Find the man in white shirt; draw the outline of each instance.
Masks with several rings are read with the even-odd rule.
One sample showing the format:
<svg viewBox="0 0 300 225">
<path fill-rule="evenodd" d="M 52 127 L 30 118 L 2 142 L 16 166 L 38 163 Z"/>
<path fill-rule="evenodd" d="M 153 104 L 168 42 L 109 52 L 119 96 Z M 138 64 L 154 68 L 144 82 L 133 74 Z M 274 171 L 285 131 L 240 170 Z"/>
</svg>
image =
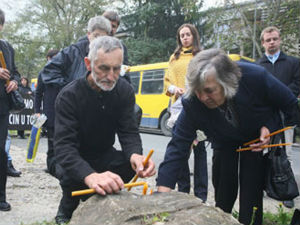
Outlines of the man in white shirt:
<svg viewBox="0 0 300 225">
<path fill-rule="evenodd" d="M 278 79 L 290 88 L 296 97 L 299 95 L 300 81 L 300 63 L 299 59 L 291 56 L 288 56 L 281 51 L 280 48 L 281 44 L 280 31 L 277 27 L 272 26 L 264 29 L 261 34 L 261 43 L 265 50 L 265 55 L 256 62 L 264 67 Z M 285 131 L 285 141 L 288 143 L 293 142 L 293 137 L 294 133 L 293 129 L 289 129 L 291 130 Z M 286 149 L 289 160 L 292 164 L 291 158 L 292 150 L 292 146 L 287 146 Z M 283 204 L 289 208 L 293 208 L 294 204 L 293 200 L 289 201 L 284 201 Z"/>
</svg>

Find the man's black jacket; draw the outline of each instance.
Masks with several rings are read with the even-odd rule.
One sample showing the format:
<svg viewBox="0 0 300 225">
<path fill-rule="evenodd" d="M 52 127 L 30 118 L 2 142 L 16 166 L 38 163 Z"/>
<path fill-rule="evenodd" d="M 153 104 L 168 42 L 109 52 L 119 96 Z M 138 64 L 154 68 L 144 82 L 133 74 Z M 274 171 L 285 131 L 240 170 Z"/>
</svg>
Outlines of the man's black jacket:
<svg viewBox="0 0 300 225">
<path fill-rule="evenodd" d="M 84 57 L 88 56 L 89 50 L 89 41 L 86 35 L 85 37 L 80 38 L 78 42 L 67 47 L 61 51 L 56 55 L 48 62 L 40 73 L 43 81 L 45 85 L 51 84 L 60 87 L 62 87 L 74 80 L 78 78 L 82 77 L 82 75 L 88 73 L 84 61 Z M 127 49 L 123 44 L 123 64 L 128 65 Z M 125 77 L 130 83 L 130 78 L 125 76 Z"/>
<path fill-rule="evenodd" d="M 85 77 L 83 77 L 72 82 L 63 88 L 57 96 L 55 108 L 55 127 L 54 146 L 57 163 L 61 166 L 63 177 L 67 176 L 78 182 L 82 182 L 85 177 L 96 171 L 100 172 L 111 162 L 114 150 L 115 135 L 118 134 L 118 138 L 125 157 L 128 161 L 133 153 L 142 154 L 142 147 L 134 112 L 135 95 L 133 89 L 129 83 L 123 79 L 119 79 L 115 87 L 112 91 L 105 91 L 97 92 L 90 87 Z"/>
<path fill-rule="evenodd" d="M 20 75 L 15 65 L 14 58 L 14 50 L 10 44 L 6 41 L 4 40 L 0 40 L 0 49 L 3 53 L 6 64 L 7 69 L 10 71 L 10 80 L 14 80 L 19 81 L 20 77 Z M 8 113 L 9 109 L 8 98 L 8 96 L 6 92 L 6 86 L 5 88 L 6 81 L 2 79 L 0 79 L 0 114 L 4 114 Z"/>
<path fill-rule="evenodd" d="M 257 63 L 264 67 L 272 74 L 278 79 L 290 88 L 296 97 L 299 95 L 300 83 L 300 60 L 297 58 L 290 56 L 285 55 L 282 51 L 280 54 L 277 60 L 274 64 L 271 63 L 265 55 L 257 61 Z"/>
<path fill-rule="evenodd" d="M 88 56 L 89 48 L 89 41 L 87 37 L 79 40 L 78 42 L 67 47 L 61 51 L 56 55 L 48 62 L 40 73 L 41 73 L 42 80 L 44 84 L 53 84 L 57 86 L 62 87 L 68 83 L 80 77 L 84 74 L 86 74 L 87 70 L 84 61 L 84 57 Z"/>
</svg>

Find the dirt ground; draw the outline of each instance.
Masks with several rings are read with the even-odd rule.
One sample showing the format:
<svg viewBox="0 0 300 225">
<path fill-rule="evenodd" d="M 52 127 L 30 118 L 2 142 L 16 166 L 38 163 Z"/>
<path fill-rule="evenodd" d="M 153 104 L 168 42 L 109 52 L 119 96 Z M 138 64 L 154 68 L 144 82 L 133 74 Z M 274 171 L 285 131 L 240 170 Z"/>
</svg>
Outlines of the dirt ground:
<svg viewBox="0 0 300 225">
<path fill-rule="evenodd" d="M 17 170 L 23 171 L 21 177 L 8 177 L 7 182 L 7 201 L 12 205 L 12 210 L 7 212 L 0 211 L 0 225 L 20 225 L 18 224 L 27 225 L 36 222 L 49 221 L 54 220 L 61 197 L 61 191 L 58 180 L 47 173 L 45 173 L 46 164 L 47 138 L 41 138 L 38 151 L 35 161 L 32 163 L 26 163 L 26 156 L 27 140 L 15 138 L 12 138 L 12 143 L 10 151 L 13 160 L 13 164 Z M 142 188 L 132 188 L 132 192 L 138 193 L 142 194 Z M 149 183 L 154 183 L 154 178 L 146 180 Z"/>
<path fill-rule="evenodd" d="M 35 222 L 50 221 L 54 219 L 61 196 L 61 191 L 58 180 L 44 172 L 46 165 L 47 138 L 43 138 L 41 139 L 36 159 L 33 163 L 26 163 L 26 156 L 27 140 L 22 139 L 13 138 L 10 154 L 12 155 L 13 161 L 15 168 L 22 171 L 21 177 L 16 178 L 8 177 L 7 184 L 7 201 L 12 205 L 12 210 L 8 212 L 0 212 L 0 225 L 8 225 L 31 224 Z M 268 211 L 276 213 L 279 202 L 278 202 L 267 197 L 264 200 L 264 211 Z M 210 205 L 214 205 L 213 192 L 212 184 L 209 185 L 208 204 Z M 152 187 L 155 187 L 155 177 L 154 177 L 147 180 L 148 184 Z M 132 192 L 141 193 L 142 187 L 134 190 Z M 238 210 L 238 200 L 235 206 L 235 210 Z M 297 202 L 299 208 L 299 196 Z"/>
<path fill-rule="evenodd" d="M 33 163 L 26 163 L 26 145 L 23 147 L 14 146 L 15 139 L 13 137 L 10 153 L 13 159 L 13 163 L 16 169 L 22 171 L 21 177 L 13 178 L 15 177 L 8 177 L 7 184 L 7 201 L 12 205 L 12 210 L 8 212 L 0 212 L 1 221 L 0 222 L 1 225 L 10 225 L 29 224 L 38 221 L 51 221 L 55 216 L 56 212 L 61 196 L 60 186 L 58 180 L 43 171 L 46 167 L 45 160 L 46 162 L 46 156 L 45 152 L 38 152 L 36 159 Z M 23 144 L 26 144 L 25 139 Z"/>
</svg>

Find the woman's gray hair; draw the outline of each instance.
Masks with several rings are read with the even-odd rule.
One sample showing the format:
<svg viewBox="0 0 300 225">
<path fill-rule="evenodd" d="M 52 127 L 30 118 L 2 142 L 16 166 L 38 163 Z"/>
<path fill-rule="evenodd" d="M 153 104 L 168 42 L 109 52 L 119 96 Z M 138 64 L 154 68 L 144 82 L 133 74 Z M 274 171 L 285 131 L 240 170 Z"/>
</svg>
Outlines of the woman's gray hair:
<svg viewBox="0 0 300 225">
<path fill-rule="evenodd" d="M 108 33 L 109 35 L 111 32 L 111 25 L 110 21 L 103 16 L 95 16 L 90 19 L 88 23 L 88 32 L 92 32 L 96 30 L 97 29 L 102 30 Z"/>
<path fill-rule="evenodd" d="M 123 53 L 123 47 L 121 41 L 114 37 L 108 36 L 100 36 L 102 37 L 98 37 L 91 42 L 89 46 L 89 52 L 88 57 L 92 64 L 96 60 L 98 55 L 97 53 L 99 49 L 101 49 L 106 53 L 110 52 L 116 49 L 121 49 Z"/>
<path fill-rule="evenodd" d="M 241 73 L 240 69 L 236 63 L 230 59 L 224 51 L 220 49 L 207 49 L 209 50 L 204 50 L 195 55 L 189 64 L 186 79 L 187 86 L 187 90 L 185 96 L 187 98 L 194 96 L 196 91 L 200 91 L 202 90 L 208 75 L 207 71 L 214 68 L 216 72 L 216 81 L 223 87 L 224 91 L 225 98 L 229 99 L 233 97 L 236 93 L 239 85 L 239 81 L 241 77 Z"/>
</svg>

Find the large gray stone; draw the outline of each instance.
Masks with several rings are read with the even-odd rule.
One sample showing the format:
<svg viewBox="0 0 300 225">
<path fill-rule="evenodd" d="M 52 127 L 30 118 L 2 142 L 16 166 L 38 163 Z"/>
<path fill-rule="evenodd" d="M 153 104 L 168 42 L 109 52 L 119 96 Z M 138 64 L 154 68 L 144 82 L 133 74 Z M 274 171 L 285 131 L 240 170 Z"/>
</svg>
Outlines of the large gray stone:
<svg viewBox="0 0 300 225">
<path fill-rule="evenodd" d="M 241 224 L 230 215 L 215 207 L 205 205 L 199 199 L 187 194 L 177 192 L 163 193 L 143 196 L 134 194 L 126 191 L 123 191 L 118 194 L 104 196 L 95 195 L 86 201 L 81 203 L 77 210 L 74 213 L 70 225 L 129 225 L 164 224 L 169 225 L 173 224 L 180 225 L 231 225 Z M 167 218 L 164 222 L 160 217 L 167 214 Z M 158 222 L 154 222 L 155 218 L 160 218 Z"/>
</svg>

